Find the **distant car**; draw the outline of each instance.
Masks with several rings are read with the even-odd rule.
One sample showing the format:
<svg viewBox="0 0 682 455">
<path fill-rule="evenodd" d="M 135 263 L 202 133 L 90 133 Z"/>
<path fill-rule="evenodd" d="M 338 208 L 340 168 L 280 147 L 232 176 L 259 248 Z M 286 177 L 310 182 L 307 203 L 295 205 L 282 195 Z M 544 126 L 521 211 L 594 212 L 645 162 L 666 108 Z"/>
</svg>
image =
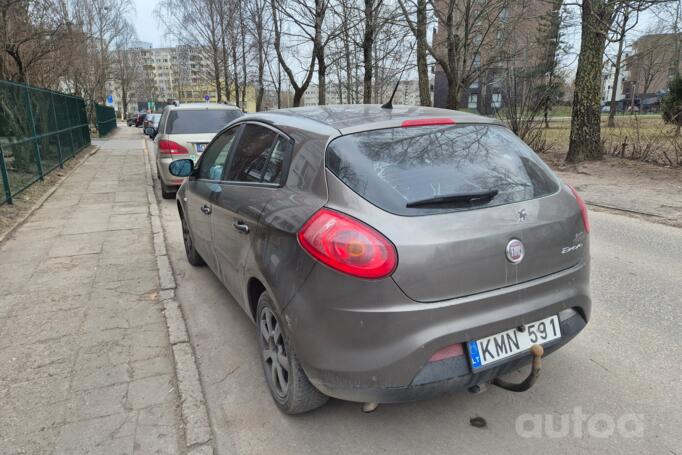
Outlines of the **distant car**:
<svg viewBox="0 0 682 455">
<path fill-rule="evenodd" d="M 142 127 L 145 119 L 147 115 L 146 113 L 138 113 L 136 117 L 135 123 L 135 127 Z"/>
<path fill-rule="evenodd" d="M 134 126 L 136 122 L 137 114 L 132 114 L 134 115 L 127 115 L 126 118 L 127 126 Z"/>
<path fill-rule="evenodd" d="M 150 127 L 154 129 L 155 131 L 158 127 L 158 125 L 161 115 L 162 114 L 148 114 L 145 119 L 143 123 L 144 134 L 148 135 L 147 132 L 147 128 Z"/>
<path fill-rule="evenodd" d="M 629 113 L 638 113 L 640 110 L 638 106 L 628 106 L 627 111 Z"/>
<path fill-rule="evenodd" d="M 610 106 L 608 105 L 604 105 L 603 107 L 602 105 L 601 111 L 602 113 L 606 113 L 610 112 Z"/>
<path fill-rule="evenodd" d="M 184 180 L 170 174 L 168 166 L 172 161 L 189 158 L 196 161 L 212 138 L 228 124 L 244 114 L 238 107 L 228 105 L 209 103 L 198 103 L 196 104 L 185 104 L 178 106 L 166 106 L 162 113 L 154 140 L 156 156 L 157 173 L 161 184 L 162 196 L 166 198 L 173 198 L 177 189 Z"/>
<path fill-rule="evenodd" d="M 294 415 L 323 405 L 329 396 L 371 405 L 420 399 L 493 381 L 529 363 L 532 352 L 549 353 L 566 344 L 586 326 L 590 315 L 589 272 L 589 225 L 585 203 L 574 189 L 563 183 L 521 139 L 493 119 L 450 110 L 399 106 L 387 110 L 369 104 L 288 109 L 247 115 L 226 126 L 211 142 L 197 163 L 181 159 L 169 165 L 175 176 L 188 177 L 176 195 L 187 259 L 193 265 L 208 264 L 256 326 L 260 359 L 271 396 L 282 411 Z M 580 380 L 580 371 L 573 371 L 574 380 Z M 572 354 L 557 362 L 570 362 Z"/>
</svg>

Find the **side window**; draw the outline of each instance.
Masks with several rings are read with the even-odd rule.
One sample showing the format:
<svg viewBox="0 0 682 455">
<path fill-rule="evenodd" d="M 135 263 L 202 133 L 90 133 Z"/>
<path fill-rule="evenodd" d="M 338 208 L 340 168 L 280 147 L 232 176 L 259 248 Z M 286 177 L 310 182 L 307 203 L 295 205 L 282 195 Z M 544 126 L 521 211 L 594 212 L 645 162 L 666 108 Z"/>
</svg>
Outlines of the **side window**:
<svg viewBox="0 0 682 455">
<path fill-rule="evenodd" d="M 238 125 L 222 134 L 205 150 L 199 165 L 197 176 L 198 179 L 215 180 L 220 180 L 223 172 L 224 167 L 229 155 L 230 150 L 239 129 Z"/>
<path fill-rule="evenodd" d="M 274 146 L 268 162 L 265 168 L 262 181 L 268 183 L 274 183 L 279 184 L 282 179 L 283 167 L 286 157 L 290 150 L 291 144 L 289 140 L 282 136 L 279 136 Z"/>
<path fill-rule="evenodd" d="M 226 180 L 231 181 L 254 182 L 261 182 L 265 168 L 267 164 L 273 144 L 278 134 L 270 129 L 260 125 L 252 124 L 247 124 L 235 149 Z"/>
</svg>

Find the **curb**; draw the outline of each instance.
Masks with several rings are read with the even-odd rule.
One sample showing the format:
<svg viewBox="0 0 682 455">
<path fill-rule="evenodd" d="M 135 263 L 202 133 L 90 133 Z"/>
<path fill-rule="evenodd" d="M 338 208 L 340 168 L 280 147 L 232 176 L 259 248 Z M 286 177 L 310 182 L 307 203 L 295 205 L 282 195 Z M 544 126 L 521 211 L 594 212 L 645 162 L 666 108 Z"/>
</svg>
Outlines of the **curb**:
<svg viewBox="0 0 682 455">
<path fill-rule="evenodd" d="M 60 178 L 51 188 L 46 191 L 30 209 L 3 234 L 0 234 L 0 245 L 10 238 L 13 233 L 22 225 L 23 225 L 30 216 L 44 204 L 47 200 L 63 183 L 69 177 L 86 162 L 89 158 L 100 150 L 100 146 L 92 144 L 93 149 L 84 157 L 83 157 L 79 163 Z"/>
<path fill-rule="evenodd" d="M 639 211 L 615 206 L 601 203 L 593 202 L 594 201 L 585 200 L 585 204 L 605 209 L 632 214 L 650 217 L 664 219 L 668 219 L 664 216 L 648 212 Z"/>
<path fill-rule="evenodd" d="M 175 297 L 176 282 L 167 252 L 164 232 L 160 221 L 159 204 L 156 194 L 150 155 L 143 138 L 143 144 L 145 159 L 145 176 L 151 221 L 154 247 L 157 263 L 160 288 L 160 300 L 164 307 L 164 313 L 175 366 L 175 371 L 181 405 L 181 414 L 184 430 L 187 453 L 194 455 L 212 455 L 214 452 L 212 444 L 212 436 L 204 394 L 194 353 L 189 338 L 186 323 L 180 306 Z"/>
</svg>

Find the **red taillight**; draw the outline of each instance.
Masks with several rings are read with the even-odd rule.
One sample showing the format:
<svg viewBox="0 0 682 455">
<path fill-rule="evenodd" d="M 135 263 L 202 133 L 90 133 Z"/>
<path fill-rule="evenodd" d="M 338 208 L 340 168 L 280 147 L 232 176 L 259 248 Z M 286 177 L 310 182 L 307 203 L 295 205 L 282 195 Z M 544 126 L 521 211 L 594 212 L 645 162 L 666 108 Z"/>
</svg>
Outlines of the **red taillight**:
<svg viewBox="0 0 682 455">
<path fill-rule="evenodd" d="M 187 148 L 173 141 L 167 140 L 159 140 L 158 146 L 159 154 L 164 155 L 187 154 L 188 152 Z"/>
<path fill-rule="evenodd" d="M 580 208 L 584 227 L 585 232 L 588 233 L 590 232 L 590 227 L 588 218 L 587 207 L 584 200 L 579 194 L 573 187 L 568 185 L 577 201 Z"/>
<path fill-rule="evenodd" d="M 428 126 L 439 125 L 454 125 L 455 121 L 450 118 L 423 118 L 419 119 L 406 120 L 401 123 L 402 128 L 403 127 Z"/>
<path fill-rule="evenodd" d="M 351 217 L 329 209 L 323 208 L 314 214 L 304 225 L 298 233 L 298 238 L 302 247 L 317 260 L 336 270 L 353 276 L 370 279 L 378 279 L 390 275 L 397 266 L 397 255 L 394 245 L 378 232 L 367 225 Z"/>
<path fill-rule="evenodd" d="M 429 362 L 434 362 L 456 357 L 463 356 L 464 352 L 462 344 L 453 344 L 446 347 L 438 351 L 430 357 Z"/>
</svg>

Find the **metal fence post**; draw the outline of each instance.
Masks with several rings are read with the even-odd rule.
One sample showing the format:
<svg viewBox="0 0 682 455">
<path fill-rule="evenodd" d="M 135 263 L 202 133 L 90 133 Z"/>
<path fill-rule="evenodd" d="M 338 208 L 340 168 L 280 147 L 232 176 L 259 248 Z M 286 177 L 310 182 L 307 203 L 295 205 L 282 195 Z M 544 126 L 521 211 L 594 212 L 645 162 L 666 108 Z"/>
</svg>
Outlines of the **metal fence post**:
<svg viewBox="0 0 682 455">
<path fill-rule="evenodd" d="M 0 171 L 4 188 L 5 196 L 5 201 L 9 204 L 13 204 L 11 191 L 9 183 L 9 179 L 4 158 L 4 153 L 0 144 Z"/>
<path fill-rule="evenodd" d="M 26 93 L 27 105 L 32 131 L 37 165 L 38 167 L 39 177 L 41 181 L 44 180 L 44 176 L 42 163 L 40 149 L 40 145 L 39 141 L 37 137 L 37 133 L 35 125 L 35 120 L 33 116 L 33 112 L 31 103 L 30 88 L 28 85 L 25 85 Z"/>
<path fill-rule="evenodd" d="M 54 121 L 55 131 L 60 130 L 56 114 L 56 109 L 55 104 L 54 93 L 50 93 L 50 101 L 51 99 L 53 117 Z M 59 165 L 62 170 L 63 168 L 63 161 L 64 163 L 61 144 L 60 132 L 56 134 L 57 140 L 58 149 Z"/>
</svg>

